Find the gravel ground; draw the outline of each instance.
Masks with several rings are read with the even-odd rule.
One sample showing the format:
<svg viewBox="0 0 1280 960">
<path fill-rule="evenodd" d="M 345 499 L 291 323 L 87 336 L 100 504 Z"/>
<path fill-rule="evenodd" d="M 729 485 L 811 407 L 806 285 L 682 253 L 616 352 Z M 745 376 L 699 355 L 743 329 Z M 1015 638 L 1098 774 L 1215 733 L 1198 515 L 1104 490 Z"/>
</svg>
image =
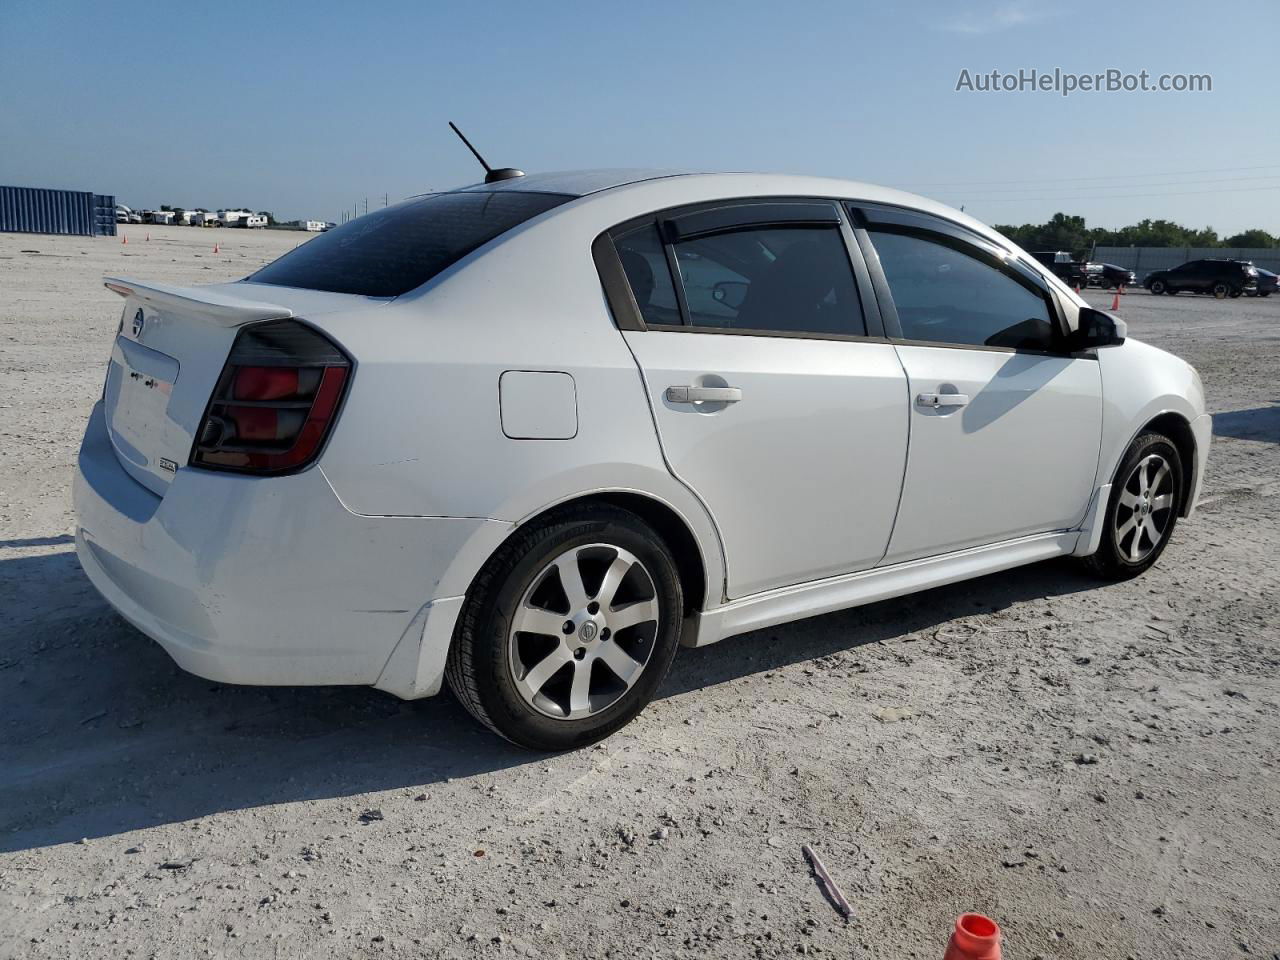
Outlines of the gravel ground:
<svg viewBox="0 0 1280 960">
<path fill-rule="evenodd" d="M 478 729 L 449 696 L 407 705 L 370 689 L 229 688 L 186 675 L 99 600 L 74 561 L 69 489 L 79 434 L 100 386 L 121 302 L 99 285 L 104 273 L 196 284 L 241 276 L 299 241 L 293 233 L 128 227 L 128 241 L 0 234 L 0 957 L 778 957 L 795 955 L 940 958 L 954 915 L 975 908 L 1002 923 L 1008 958 L 1271 957 L 1280 947 L 1276 600 L 1280 579 L 1280 300 L 1126 296 L 1120 306 L 1132 334 L 1185 356 L 1202 372 L 1217 432 L 1201 508 L 1148 576 L 1104 586 L 1060 560 L 681 652 L 659 700 L 623 732 L 591 750 L 552 757 L 519 752 Z M 799 854 L 806 842 L 819 851 L 856 911 L 846 924 L 824 900 Z"/>
</svg>

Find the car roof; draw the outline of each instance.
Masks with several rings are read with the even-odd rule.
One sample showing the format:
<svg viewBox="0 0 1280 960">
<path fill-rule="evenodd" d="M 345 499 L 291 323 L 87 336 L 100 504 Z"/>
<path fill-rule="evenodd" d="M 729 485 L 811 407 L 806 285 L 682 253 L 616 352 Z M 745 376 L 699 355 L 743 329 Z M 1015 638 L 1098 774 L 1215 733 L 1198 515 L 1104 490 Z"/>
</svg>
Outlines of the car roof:
<svg viewBox="0 0 1280 960">
<path fill-rule="evenodd" d="M 997 242 L 1001 247 L 1014 246 L 989 226 L 960 211 L 925 197 L 896 189 L 848 179 L 770 173 L 738 172 L 706 173 L 686 170 L 641 168 L 567 171 L 532 174 L 491 183 L 475 183 L 446 192 L 530 192 L 557 193 L 575 197 L 599 199 L 624 193 L 635 196 L 637 215 L 660 206 L 756 196 L 824 196 L 898 206 L 943 217 Z"/>
<path fill-rule="evenodd" d="M 617 187 L 657 179 L 693 175 L 697 171 L 670 169 L 644 168 L 616 168 L 535 173 L 489 183 L 482 182 L 468 185 L 451 192 L 531 192 L 554 193 L 580 197 Z"/>
</svg>

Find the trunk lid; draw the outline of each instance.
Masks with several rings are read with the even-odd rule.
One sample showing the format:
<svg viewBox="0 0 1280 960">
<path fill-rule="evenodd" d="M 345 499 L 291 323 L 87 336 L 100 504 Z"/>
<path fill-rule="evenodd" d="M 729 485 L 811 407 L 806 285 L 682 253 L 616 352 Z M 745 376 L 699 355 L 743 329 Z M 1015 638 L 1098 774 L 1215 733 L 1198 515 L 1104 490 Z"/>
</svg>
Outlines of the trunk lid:
<svg viewBox="0 0 1280 960">
<path fill-rule="evenodd" d="M 157 495 L 164 495 L 177 470 L 187 464 L 192 444 L 208 401 L 240 326 L 256 321 L 294 316 L 291 307 L 228 294 L 225 287 L 185 288 L 143 283 L 127 278 L 108 278 L 105 286 L 126 298 L 121 327 L 113 345 L 104 392 L 104 412 L 113 448 L 125 471 Z"/>
</svg>

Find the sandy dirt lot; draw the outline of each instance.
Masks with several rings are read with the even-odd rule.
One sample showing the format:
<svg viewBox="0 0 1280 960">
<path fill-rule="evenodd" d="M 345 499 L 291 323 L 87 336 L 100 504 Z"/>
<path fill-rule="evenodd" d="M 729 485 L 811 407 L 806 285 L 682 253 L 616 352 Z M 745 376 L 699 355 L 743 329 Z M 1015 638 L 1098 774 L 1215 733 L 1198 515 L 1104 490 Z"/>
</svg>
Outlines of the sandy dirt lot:
<svg viewBox="0 0 1280 960">
<path fill-rule="evenodd" d="M 186 285 L 237 278 L 296 244 L 298 233 L 129 228 L 128 241 L 0 234 L 0 957 L 785 957 L 940 958 L 955 914 L 975 908 L 1003 924 L 1007 958 L 1272 957 L 1280 948 L 1280 686 L 1276 623 L 1280 568 L 1280 300 L 1126 296 L 1121 307 L 1132 334 L 1187 357 L 1203 374 L 1217 433 L 1202 505 L 1152 572 L 1128 584 L 1100 585 L 1063 560 L 680 652 L 660 699 L 622 733 L 591 750 L 551 757 L 517 751 L 477 728 L 448 695 L 411 705 L 367 689 L 231 688 L 188 676 L 98 599 L 74 560 L 69 489 L 80 432 L 100 388 L 121 305 L 100 277 L 120 273 Z M 852 902 L 856 917 L 845 924 L 822 898 L 799 854 L 813 844 Z"/>
</svg>

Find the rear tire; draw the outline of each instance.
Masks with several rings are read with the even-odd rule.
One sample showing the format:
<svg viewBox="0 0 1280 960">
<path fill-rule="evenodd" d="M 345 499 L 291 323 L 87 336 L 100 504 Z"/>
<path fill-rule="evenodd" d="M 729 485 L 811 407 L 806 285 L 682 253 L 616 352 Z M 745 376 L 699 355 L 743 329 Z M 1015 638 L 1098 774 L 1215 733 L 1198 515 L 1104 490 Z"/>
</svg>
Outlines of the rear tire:
<svg viewBox="0 0 1280 960">
<path fill-rule="evenodd" d="M 1160 295 L 1169 292 L 1168 287 L 1166 282 L 1162 280 L 1156 280 L 1151 283 L 1150 292 L 1154 295 Z"/>
<path fill-rule="evenodd" d="M 1176 526 L 1183 499 L 1183 466 L 1176 446 L 1164 435 L 1154 431 L 1145 431 L 1134 440 L 1118 467 L 1107 506 L 1102 518 L 1104 526 L 1099 550 L 1082 561 L 1093 574 L 1108 580 L 1123 580 L 1138 576 L 1153 565 L 1165 549 Z"/>
<path fill-rule="evenodd" d="M 586 505 L 559 509 L 514 535 L 482 568 L 468 593 L 447 660 L 446 679 L 455 696 L 475 718 L 501 736 L 522 747 L 542 751 L 574 750 L 605 738 L 633 719 L 653 697 L 668 671 L 679 644 L 684 602 L 675 560 L 658 534 L 636 514 L 609 505 Z"/>
<path fill-rule="evenodd" d="M 1213 285 L 1212 289 L 1212 293 L 1215 299 L 1225 299 L 1231 292 L 1231 288 L 1226 283 L 1218 282 Z"/>
</svg>

